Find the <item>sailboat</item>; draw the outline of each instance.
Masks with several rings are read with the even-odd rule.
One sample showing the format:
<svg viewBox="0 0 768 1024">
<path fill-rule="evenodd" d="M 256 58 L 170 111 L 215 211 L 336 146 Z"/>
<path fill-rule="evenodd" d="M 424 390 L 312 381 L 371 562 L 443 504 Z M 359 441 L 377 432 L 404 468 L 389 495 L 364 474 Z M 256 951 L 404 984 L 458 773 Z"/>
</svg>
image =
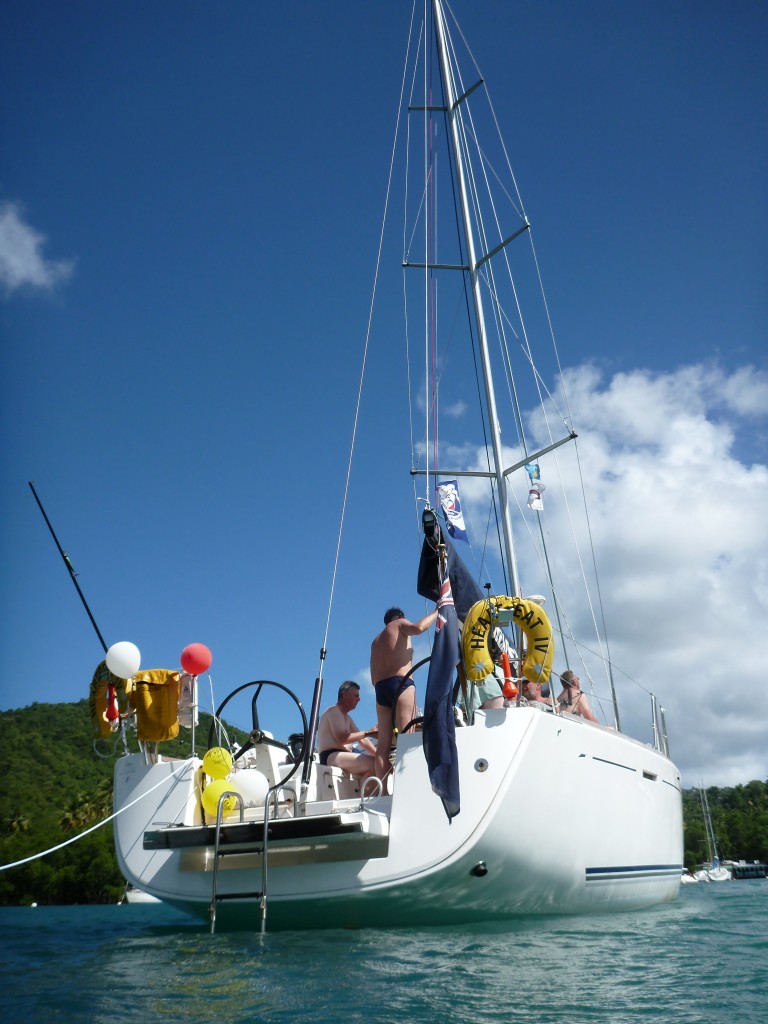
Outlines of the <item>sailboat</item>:
<svg viewBox="0 0 768 1024">
<path fill-rule="evenodd" d="M 725 866 L 721 864 L 707 796 L 704 787 L 700 785 L 699 792 L 703 818 L 705 823 L 705 830 L 708 854 L 708 862 L 694 873 L 695 880 L 717 882 L 731 880 L 732 876 L 731 871 Z"/>
<path fill-rule="evenodd" d="M 652 700 L 648 721 L 650 740 L 621 732 L 616 698 L 608 698 L 609 720 L 600 724 L 558 699 L 554 662 L 563 668 L 576 658 L 570 623 L 545 549 L 540 513 L 549 457 L 577 437 L 570 425 L 548 443 L 530 445 L 518 413 L 516 449 L 502 445 L 489 327 L 513 336 L 528 369 L 533 367 L 528 328 L 511 322 L 517 303 L 501 300 L 501 273 L 510 269 L 531 230 L 528 218 L 512 193 L 513 226 L 496 207 L 490 225 L 480 219 L 480 190 L 493 183 L 478 139 L 474 105 L 486 92 L 479 77 L 463 81 L 457 61 L 462 34 L 453 35 L 441 0 L 431 0 L 412 50 L 424 93 L 407 97 L 408 119 L 417 124 L 423 181 L 409 196 L 417 209 L 398 272 L 414 281 L 424 300 L 431 383 L 425 383 L 426 440 L 414 445 L 410 479 L 426 489 L 416 497 L 423 534 L 420 564 L 413 566 L 419 593 L 436 602 L 439 622 L 426 672 L 424 712 L 396 736 L 391 775 L 364 781 L 319 762 L 315 749 L 323 689 L 322 670 L 317 677 L 308 715 L 299 696 L 282 683 L 257 678 L 236 688 L 217 706 L 204 758 L 195 754 L 196 678 L 205 664 L 143 672 L 108 651 L 95 690 L 118 689 L 128 697 L 128 711 L 111 714 L 111 726 L 126 730 L 135 718 L 141 750 L 117 758 L 114 783 L 115 841 L 118 863 L 128 883 L 216 927 L 271 929 L 457 924 L 535 914 L 587 914 L 643 908 L 677 897 L 682 871 L 682 792 L 678 769 L 670 758 L 663 714 Z M 484 466 L 462 460 L 461 446 L 445 442 L 436 429 L 443 362 L 434 341 L 447 323 L 434 314 L 440 290 L 448 280 L 458 283 L 475 352 L 463 370 L 467 392 L 477 387 L 482 409 Z M 483 489 L 498 513 L 499 549 L 474 570 L 463 563 L 457 498 L 462 487 L 466 514 L 478 507 Z M 515 513 L 539 544 L 535 589 L 520 580 L 524 561 L 515 543 L 513 476 L 524 479 L 530 504 Z M 278 690 L 293 707 L 300 728 L 291 737 L 274 735 L 262 714 L 268 692 Z M 443 255 L 438 188 L 445 183 L 456 200 L 455 257 Z M 236 695 L 252 702 L 247 742 L 230 744 L 223 724 Z M 181 691 L 193 746 L 187 758 L 163 754 L 163 742 L 179 733 L 178 700 Z M 485 708 L 474 698 L 484 681 L 494 677 L 500 662 L 504 684 Z M 433 488 L 450 480 L 453 485 L 442 505 Z M 549 697 L 528 699 L 523 692 L 529 683 Z M 542 371 L 532 371 L 539 390 L 546 392 Z"/>
<path fill-rule="evenodd" d="M 127 903 L 132 904 L 136 903 L 141 904 L 156 904 L 160 902 L 157 898 L 127 883 L 123 895 L 117 904 L 122 904 Z"/>
</svg>

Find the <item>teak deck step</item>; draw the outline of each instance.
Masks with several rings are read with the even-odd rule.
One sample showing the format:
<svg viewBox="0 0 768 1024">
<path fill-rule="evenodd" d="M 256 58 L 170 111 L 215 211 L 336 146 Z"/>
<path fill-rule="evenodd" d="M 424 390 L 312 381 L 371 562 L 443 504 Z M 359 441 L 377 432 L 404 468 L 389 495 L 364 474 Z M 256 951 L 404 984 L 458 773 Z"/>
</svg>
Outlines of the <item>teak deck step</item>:
<svg viewBox="0 0 768 1024">
<path fill-rule="evenodd" d="M 339 814 L 312 817 L 276 819 L 268 821 L 267 836 L 269 844 L 306 843 L 315 840 L 327 841 L 347 836 L 363 838 L 364 830 L 362 821 L 344 822 Z M 143 847 L 148 850 L 175 849 L 214 846 L 216 841 L 216 829 L 214 825 L 195 826 L 171 826 L 144 833 Z M 220 830 L 219 845 L 221 852 L 226 852 L 225 848 L 261 847 L 264 842 L 264 823 L 253 821 L 222 824 Z"/>
</svg>

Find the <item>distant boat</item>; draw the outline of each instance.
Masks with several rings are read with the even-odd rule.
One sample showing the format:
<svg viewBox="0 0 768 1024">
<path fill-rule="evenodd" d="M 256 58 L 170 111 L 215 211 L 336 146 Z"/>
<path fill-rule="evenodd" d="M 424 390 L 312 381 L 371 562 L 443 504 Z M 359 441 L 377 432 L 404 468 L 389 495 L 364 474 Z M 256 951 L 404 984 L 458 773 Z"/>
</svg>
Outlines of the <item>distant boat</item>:
<svg viewBox="0 0 768 1024">
<path fill-rule="evenodd" d="M 727 881 L 731 880 L 732 876 L 730 869 L 721 863 L 718 850 L 716 837 L 713 829 L 711 815 L 705 789 L 700 785 L 699 790 L 701 806 L 705 824 L 705 829 L 709 860 L 695 874 L 695 880 L 716 882 Z"/>
<path fill-rule="evenodd" d="M 129 883 L 126 888 L 122 897 L 119 903 L 154 904 L 162 902 L 161 900 L 145 891 L 132 885 Z"/>
<path fill-rule="evenodd" d="M 684 884 L 697 883 L 699 880 L 695 875 L 688 870 L 684 869 L 681 876 L 681 883 Z"/>
</svg>

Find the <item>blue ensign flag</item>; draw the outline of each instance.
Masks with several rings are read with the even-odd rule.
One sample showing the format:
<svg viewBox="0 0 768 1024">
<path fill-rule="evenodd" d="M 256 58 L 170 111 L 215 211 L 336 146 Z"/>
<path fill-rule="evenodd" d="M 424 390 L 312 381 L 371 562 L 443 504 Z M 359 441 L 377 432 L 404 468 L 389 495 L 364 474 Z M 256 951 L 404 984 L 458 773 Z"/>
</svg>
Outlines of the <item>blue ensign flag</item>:
<svg viewBox="0 0 768 1024">
<path fill-rule="evenodd" d="M 455 726 L 453 700 L 453 687 L 457 663 L 459 632 L 450 579 L 447 575 L 442 584 L 438 604 L 435 639 L 432 652 L 426 690 L 423 729 L 423 745 L 433 791 L 440 797 L 449 820 L 460 812 L 458 760 L 455 741 Z"/>
<path fill-rule="evenodd" d="M 450 579 L 457 618 L 463 622 L 472 605 L 483 598 L 483 593 L 449 540 L 438 525 L 438 535 L 432 540 L 425 540 L 422 546 L 417 578 L 417 593 L 426 599 L 438 602 L 441 594 L 441 575 L 439 546 L 444 545 L 447 557 L 447 573 Z"/>
</svg>

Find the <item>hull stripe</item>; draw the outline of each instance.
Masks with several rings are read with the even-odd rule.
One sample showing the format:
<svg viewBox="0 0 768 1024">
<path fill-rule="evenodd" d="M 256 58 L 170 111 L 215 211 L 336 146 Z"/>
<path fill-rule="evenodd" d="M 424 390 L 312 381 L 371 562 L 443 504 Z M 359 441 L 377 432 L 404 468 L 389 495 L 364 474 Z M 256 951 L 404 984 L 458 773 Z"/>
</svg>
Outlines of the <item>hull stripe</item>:
<svg viewBox="0 0 768 1024">
<path fill-rule="evenodd" d="M 676 876 L 680 874 L 682 869 L 682 864 L 665 864 L 659 865 L 610 866 L 606 867 L 587 867 L 585 873 L 587 883 L 597 883 L 604 881 L 628 880 L 642 878 Z"/>
</svg>

